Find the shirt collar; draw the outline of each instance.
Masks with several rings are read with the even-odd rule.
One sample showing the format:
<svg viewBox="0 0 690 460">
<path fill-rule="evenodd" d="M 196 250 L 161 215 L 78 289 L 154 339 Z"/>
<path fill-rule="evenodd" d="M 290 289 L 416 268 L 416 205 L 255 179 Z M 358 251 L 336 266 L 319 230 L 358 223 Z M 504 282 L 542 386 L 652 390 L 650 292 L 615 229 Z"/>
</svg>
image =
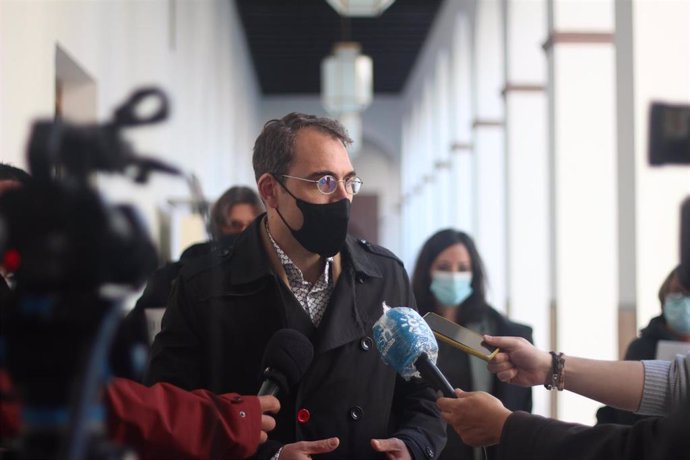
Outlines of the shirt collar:
<svg viewBox="0 0 690 460">
<path fill-rule="evenodd" d="M 304 281 L 303 273 L 275 241 L 270 231 L 268 223 L 268 219 L 265 219 L 265 228 L 271 243 L 280 261 L 284 268 L 288 277 L 292 282 L 296 277 L 298 281 Z M 333 257 L 328 257 L 324 266 L 323 276 L 318 278 L 317 282 L 322 279 L 323 279 L 327 287 L 330 283 L 331 264 L 333 263 Z"/>
</svg>

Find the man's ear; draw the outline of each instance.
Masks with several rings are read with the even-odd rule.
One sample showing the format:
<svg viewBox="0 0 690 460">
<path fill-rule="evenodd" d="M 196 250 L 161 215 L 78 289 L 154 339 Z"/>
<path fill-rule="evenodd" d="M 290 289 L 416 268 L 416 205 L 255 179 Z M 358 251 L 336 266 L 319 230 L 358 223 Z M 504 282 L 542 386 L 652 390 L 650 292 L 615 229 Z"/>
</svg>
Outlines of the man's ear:
<svg viewBox="0 0 690 460">
<path fill-rule="evenodd" d="M 265 204 L 267 209 L 273 209 L 278 207 L 278 186 L 276 179 L 269 173 L 265 173 L 257 180 L 257 188 L 261 197 Z"/>
</svg>

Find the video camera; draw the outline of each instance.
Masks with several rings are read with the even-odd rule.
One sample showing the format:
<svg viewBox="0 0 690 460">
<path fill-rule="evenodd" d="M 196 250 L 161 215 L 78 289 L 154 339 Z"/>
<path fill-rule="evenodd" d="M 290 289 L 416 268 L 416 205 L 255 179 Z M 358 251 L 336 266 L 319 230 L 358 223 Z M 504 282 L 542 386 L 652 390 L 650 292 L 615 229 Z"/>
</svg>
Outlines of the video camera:
<svg viewBox="0 0 690 460">
<path fill-rule="evenodd" d="M 128 175 L 138 182 L 145 182 L 152 171 L 179 174 L 177 169 L 157 160 L 137 155 L 121 135 L 124 128 L 147 125 L 164 120 L 168 114 L 168 99 L 160 89 L 148 88 L 137 91 L 115 111 L 112 120 L 101 125 L 72 125 L 59 120 L 37 121 L 33 126 L 28 145 L 28 161 L 32 178 L 29 184 L 6 193 L 0 201 L 0 249 L 5 267 L 14 273 L 16 285 L 9 302 L 0 305 L 0 317 L 6 342 L 6 364 L 12 378 L 20 391 L 26 428 L 17 449 L 19 458 L 117 458 L 103 440 L 104 411 L 100 402 L 100 389 L 114 366 L 118 375 L 133 375 L 136 365 L 131 349 L 113 346 L 122 314 L 121 306 L 124 290 L 111 287 L 138 288 L 157 265 L 156 250 L 134 208 L 126 205 L 107 206 L 90 183 L 94 172 L 118 173 Z M 157 103 L 158 109 L 148 117 L 139 116 L 144 100 Z"/>
</svg>

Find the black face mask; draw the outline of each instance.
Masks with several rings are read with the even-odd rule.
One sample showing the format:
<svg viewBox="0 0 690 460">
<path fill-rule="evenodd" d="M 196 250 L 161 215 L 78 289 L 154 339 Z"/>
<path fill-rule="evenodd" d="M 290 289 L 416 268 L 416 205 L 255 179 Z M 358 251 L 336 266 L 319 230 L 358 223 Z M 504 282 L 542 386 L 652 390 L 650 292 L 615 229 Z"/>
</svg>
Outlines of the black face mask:
<svg viewBox="0 0 690 460">
<path fill-rule="evenodd" d="M 276 179 L 279 183 L 294 199 L 303 216 L 303 225 L 298 231 L 291 228 L 277 208 L 276 211 L 293 236 L 304 248 L 313 253 L 326 257 L 332 257 L 340 251 L 345 241 L 349 219 L 351 201 L 346 198 L 336 202 L 325 204 L 316 204 L 307 202 L 296 197 L 286 188 L 282 182 Z"/>
</svg>

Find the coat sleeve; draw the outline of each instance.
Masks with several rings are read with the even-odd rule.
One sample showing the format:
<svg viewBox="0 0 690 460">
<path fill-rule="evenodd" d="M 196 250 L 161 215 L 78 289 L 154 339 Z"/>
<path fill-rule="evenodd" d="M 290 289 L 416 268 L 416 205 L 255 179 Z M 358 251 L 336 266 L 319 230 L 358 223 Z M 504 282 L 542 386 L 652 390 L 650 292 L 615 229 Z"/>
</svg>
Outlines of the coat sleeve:
<svg viewBox="0 0 690 460">
<path fill-rule="evenodd" d="M 144 380 L 148 386 L 158 382 L 167 382 L 184 389 L 191 390 L 201 388 L 202 368 L 203 357 L 201 350 L 201 341 L 198 335 L 198 322 L 189 301 L 187 281 L 181 275 L 174 284 L 162 322 L 161 330 L 156 336 L 151 348 L 150 361 Z"/>
<path fill-rule="evenodd" d="M 592 427 L 560 421 L 522 412 L 515 412 L 509 416 L 503 429 L 501 440 L 498 449 L 498 460 L 621 460 L 654 459 L 653 452 L 657 446 L 660 432 L 664 423 L 663 419 L 653 418 L 645 419 L 632 426 L 607 424 Z"/>
<path fill-rule="evenodd" d="M 211 458 L 234 459 L 249 457 L 257 450 L 261 429 L 261 411 L 257 396 L 242 396 L 235 394 L 217 395 L 206 390 L 186 391 L 166 383 L 146 387 L 133 381 L 117 378 L 106 387 L 105 398 L 108 410 L 108 426 L 111 439 L 134 448 L 142 459 L 166 458 L 203 459 Z"/>
</svg>

